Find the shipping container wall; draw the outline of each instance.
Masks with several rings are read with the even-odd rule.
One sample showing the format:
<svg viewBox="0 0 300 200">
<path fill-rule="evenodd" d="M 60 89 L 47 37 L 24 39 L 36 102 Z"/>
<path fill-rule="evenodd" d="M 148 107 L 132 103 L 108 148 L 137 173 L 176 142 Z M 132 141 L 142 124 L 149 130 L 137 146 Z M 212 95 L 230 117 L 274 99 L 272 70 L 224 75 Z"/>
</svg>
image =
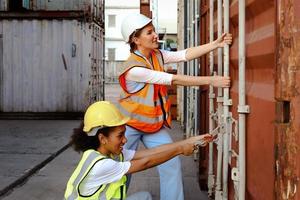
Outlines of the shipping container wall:
<svg viewBox="0 0 300 200">
<path fill-rule="evenodd" d="M 0 112 L 80 112 L 84 111 L 87 105 L 92 102 L 103 98 L 103 33 L 103 29 L 97 25 L 80 22 L 76 20 L 1 20 L 0 23 L 0 50 L 1 57 L 0 70 L 1 77 L 0 82 Z"/>
<path fill-rule="evenodd" d="M 246 2 L 246 21 L 245 28 L 246 36 L 245 40 L 246 52 L 246 103 L 250 108 L 250 112 L 246 118 L 246 199 L 299 199 L 300 161 L 299 153 L 300 133 L 299 111 L 300 93 L 299 89 L 300 79 L 299 71 L 300 61 L 299 49 L 300 41 L 300 1 L 287 1 L 255 0 Z M 231 109 L 233 120 L 238 120 L 238 115 L 239 89 L 238 85 L 239 77 L 239 46 L 238 42 L 239 36 L 239 20 L 238 1 L 230 1 L 230 31 L 233 35 L 233 43 L 230 48 L 230 75 L 232 82 L 230 90 L 230 98 L 232 102 Z M 209 0 L 201 1 L 200 37 L 202 44 L 209 42 Z M 205 90 L 200 90 L 200 111 L 199 116 L 200 132 L 207 132 L 209 119 L 208 106 L 209 96 Z M 231 156 L 229 166 L 228 185 L 229 199 L 234 199 L 238 192 L 231 177 L 231 169 L 237 166 L 236 158 Z M 209 68 L 209 55 L 201 58 L 201 75 L 211 75 Z M 200 159 L 200 178 L 206 177 L 207 172 L 207 160 Z M 214 9 L 214 34 L 215 40 L 217 35 L 217 8 L 215 0 Z M 233 134 L 230 148 L 238 153 L 238 142 Z M 217 71 L 217 51 L 214 51 L 214 71 Z M 216 159 L 217 145 L 215 145 L 214 164 L 214 173 L 216 176 Z M 186 14 L 184 18 L 188 18 L 193 14 Z M 215 110 L 217 105 L 215 102 Z"/>
<path fill-rule="evenodd" d="M 300 79 L 300 57 L 299 53 L 300 43 L 300 2 L 296 0 L 288 1 L 280 0 L 276 1 L 266 0 L 252 0 L 246 2 L 246 23 L 245 27 L 246 37 L 246 103 L 250 108 L 250 112 L 246 118 L 246 199 L 300 199 L 299 193 L 300 167 L 300 113 L 300 93 L 299 89 Z M 204 1 L 184 1 L 178 16 L 180 23 L 185 23 L 187 34 L 177 38 L 183 50 L 185 44 L 192 47 L 197 36 L 202 44 L 209 42 L 209 0 Z M 233 35 L 233 43 L 230 48 L 230 75 L 232 82 L 229 95 L 233 102 L 230 108 L 234 120 L 238 120 L 239 89 L 238 85 L 239 75 L 238 41 L 239 37 L 239 21 L 238 0 L 230 1 L 230 31 Z M 209 95 L 206 87 L 200 87 L 200 111 L 198 117 L 193 114 L 193 110 L 186 109 L 187 114 L 182 113 L 180 119 L 186 129 L 195 117 L 199 120 L 200 133 L 207 132 L 209 119 L 208 104 Z M 234 199 L 236 192 L 231 175 L 231 169 L 236 166 L 236 158 L 231 157 L 229 167 L 229 180 L 228 184 L 229 192 L 229 199 Z M 207 154 L 207 149 L 202 149 L 200 161 L 200 184 L 204 176 L 207 184 L 207 159 L 203 159 Z M 201 58 L 199 67 L 201 75 L 211 75 L 209 68 L 209 54 Z M 194 106 L 190 104 L 196 101 L 189 101 L 191 94 L 178 90 L 179 95 L 183 95 L 181 102 L 187 102 L 186 108 Z M 217 38 L 217 1 L 214 1 L 214 38 Z M 232 135 L 231 148 L 238 153 L 238 143 Z M 199 21 L 192 17 L 197 15 L 196 11 L 192 6 L 199 6 L 201 16 Z M 217 146 L 215 143 L 214 166 L 214 173 L 216 176 Z M 198 22 L 199 22 L 199 36 L 191 33 Z M 214 51 L 214 71 L 217 71 L 217 51 Z M 184 65 L 179 72 L 186 73 L 195 64 L 188 64 L 189 69 L 184 70 Z M 215 98 L 214 108 L 216 112 L 217 105 Z M 201 6 L 196 3 L 201 2 Z"/>
<path fill-rule="evenodd" d="M 276 199 L 281 200 L 287 199 L 300 200 L 300 150 L 299 146 L 300 142 L 300 50 L 300 0 L 294 0 L 286 1 L 282 0 L 276 0 L 276 6 L 277 10 L 276 15 L 276 60 L 275 87 L 276 109 L 275 144 L 275 161 L 276 165 L 275 170 L 276 177 L 275 190 Z"/>
<path fill-rule="evenodd" d="M 57 0 L 53 1 L 45 0 L 29 0 L 23 1 L 22 5 L 18 5 L 17 3 L 12 4 L 12 1 L 16 1 L 14 0 L 1 0 L 0 3 L 0 10 L 3 11 L 11 11 L 8 9 L 15 9 L 11 7 L 13 5 L 24 8 L 22 10 L 23 12 L 27 10 L 28 11 L 32 10 L 35 11 L 84 11 L 87 15 L 88 16 L 92 16 L 93 21 L 103 22 L 104 20 L 104 0 Z"/>
<path fill-rule="evenodd" d="M 275 13 L 276 13 L 274 0 L 256 0 L 254 1 L 246 1 L 246 8 L 245 12 L 246 18 L 245 30 L 246 36 L 245 40 L 246 54 L 246 101 L 250 108 L 250 113 L 247 115 L 246 122 L 246 197 L 254 199 L 275 199 L 274 189 L 275 173 L 274 169 L 275 163 L 274 139 L 275 101 L 274 93 L 275 91 L 275 72 L 276 68 L 275 57 L 275 28 L 276 20 Z M 233 102 L 231 109 L 234 119 L 238 119 L 238 113 L 237 113 L 239 98 L 238 100 L 239 90 L 238 84 L 239 74 L 238 57 L 239 53 L 238 46 L 238 32 L 239 26 L 238 19 L 239 15 L 238 6 L 238 1 L 233 1 L 230 6 L 230 32 L 232 32 L 234 37 L 234 42 L 230 49 L 230 76 L 232 79 L 232 85 L 230 95 Z M 233 199 L 234 191 L 232 179 L 229 188 L 229 194 Z M 233 139 L 232 143 L 232 148 L 238 152 L 238 148 Z M 235 167 L 231 165 L 230 168 Z"/>
<path fill-rule="evenodd" d="M 0 11 L 6 11 L 8 8 L 8 0 L 0 0 Z"/>
<path fill-rule="evenodd" d="M 287 1 L 283 0 L 274 1 L 268 0 L 252 1 L 246 1 L 246 23 L 245 27 L 246 37 L 246 103 L 250 108 L 250 112 L 246 118 L 246 190 L 245 199 L 291 199 L 300 200 L 299 183 L 300 177 L 300 108 L 300 93 L 299 89 L 300 79 L 300 57 L 299 53 L 300 43 L 300 2 L 296 0 Z M 239 20 L 238 1 L 230 1 L 230 31 L 233 35 L 234 40 L 230 50 L 230 75 L 232 82 L 232 86 L 230 90 L 230 96 L 232 103 L 230 109 L 234 120 L 238 119 L 238 100 L 239 90 L 238 83 L 239 77 L 238 39 Z M 190 21 L 191 17 L 195 14 L 190 1 L 184 1 L 179 14 L 179 24 L 183 22 L 187 33 L 177 39 L 182 42 L 181 49 L 186 43 L 188 47 L 192 45 L 191 41 L 195 40 L 196 35 L 191 34 L 193 27 L 199 20 Z M 210 21 L 209 16 L 210 9 L 209 0 L 201 1 L 200 10 L 200 44 L 209 42 Z M 207 132 L 209 117 L 208 106 L 209 96 L 206 88 L 200 88 L 200 112 L 198 116 L 200 127 L 199 132 Z M 202 148 L 200 152 L 200 185 L 204 190 L 210 183 L 214 184 L 212 192 L 216 190 L 215 182 L 209 182 L 207 174 L 208 167 L 207 158 L 207 149 Z M 234 187 L 234 182 L 231 178 L 231 169 L 237 166 L 236 157 L 230 157 L 228 180 L 229 199 L 236 199 L 238 192 L 238 188 Z M 211 75 L 209 68 L 209 55 L 202 57 L 199 67 L 201 75 Z M 187 114 L 181 113 L 181 122 L 187 128 L 195 116 L 190 110 L 186 109 Z M 180 99 L 183 105 L 186 101 L 185 109 L 192 106 L 189 100 L 191 94 L 178 89 L 179 94 L 184 96 Z M 217 1 L 214 1 L 214 39 L 217 35 Z M 238 153 L 238 140 L 233 134 L 230 148 Z M 217 155 L 217 147 L 215 143 L 213 157 L 214 175 L 216 175 Z M 214 71 L 217 71 L 217 51 L 214 51 Z M 181 72 L 186 74 L 190 70 L 182 66 Z M 236 125 L 231 128 L 235 130 Z M 215 109 L 218 104 L 214 104 Z M 214 197 L 218 199 L 219 195 Z M 194 65 L 186 65 L 189 67 Z M 195 1 L 196 6 L 198 1 Z"/>
</svg>

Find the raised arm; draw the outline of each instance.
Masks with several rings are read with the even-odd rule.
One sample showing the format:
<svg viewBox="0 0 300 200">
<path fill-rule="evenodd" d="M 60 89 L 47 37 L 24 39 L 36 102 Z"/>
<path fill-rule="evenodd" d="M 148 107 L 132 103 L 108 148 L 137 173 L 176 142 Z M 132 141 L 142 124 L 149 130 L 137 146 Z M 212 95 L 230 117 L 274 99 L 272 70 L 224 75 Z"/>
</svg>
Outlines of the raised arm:
<svg viewBox="0 0 300 200">
<path fill-rule="evenodd" d="M 197 136 L 189 138 L 185 140 L 169 144 L 162 145 L 158 147 L 155 148 L 138 151 L 137 151 L 135 155 L 131 161 L 131 166 L 128 172 L 126 173 L 132 173 L 144 170 L 153 167 L 162 163 L 178 155 L 182 154 L 184 155 L 188 155 L 192 154 L 195 148 L 194 144 L 198 141 L 203 140 L 207 143 L 211 141 L 212 140 L 212 136 L 208 134 L 204 134 L 206 135 Z"/>
<path fill-rule="evenodd" d="M 207 85 L 211 85 L 215 87 L 230 87 L 230 79 L 229 77 L 217 76 L 192 76 L 177 74 L 178 75 L 173 75 L 172 80 L 172 84 L 176 85 L 187 86 L 196 86 Z"/>
<path fill-rule="evenodd" d="M 219 38 L 214 41 L 213 42 L 198 46 L 188 48 L 186 52 L 186 58 L 187 60 L 191 60 L 197 58 L 198 58 L 217 48 L 225 47 L 224 46 L 225 44 L 229 44 L 229 46 L 232 42 L 232 35 L 228 33 L 223 33 Z"/>
</svg>

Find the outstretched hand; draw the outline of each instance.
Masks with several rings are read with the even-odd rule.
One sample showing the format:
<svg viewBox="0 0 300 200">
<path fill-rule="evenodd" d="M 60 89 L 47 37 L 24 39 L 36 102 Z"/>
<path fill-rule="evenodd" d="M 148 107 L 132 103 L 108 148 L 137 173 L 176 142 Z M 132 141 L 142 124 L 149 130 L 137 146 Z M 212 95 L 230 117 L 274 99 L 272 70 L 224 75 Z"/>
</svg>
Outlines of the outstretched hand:
<svg viewBox="0 0 300 200">
<path fill-rule="evenodd" d="M 223 33 L 220 37 L 215 40 L 214 42 L 217 46 L 218 47 L 224 47 L 225 45 L 226 44 L 231 45 L 232 43 L 232 34 L 228 33 Z"/>
<path fill-rule="evenodd" d="M 190 155 L 200 146 L 206 146 L 208 143 L 213 141 L 213 136 L 210 134 L 204 134 L 202 135 L 191 137 L 183 141 L 182 145 L 183 149 L 183 155 L 187 155 L 186 156 Z"/>
<path fill-rule="evenodd" d="M 230 79 L 229 77 L 221 76 L 211 76 L 211 79 L 210 84 L 215 87 L 230 87 Z"/>
</svg>

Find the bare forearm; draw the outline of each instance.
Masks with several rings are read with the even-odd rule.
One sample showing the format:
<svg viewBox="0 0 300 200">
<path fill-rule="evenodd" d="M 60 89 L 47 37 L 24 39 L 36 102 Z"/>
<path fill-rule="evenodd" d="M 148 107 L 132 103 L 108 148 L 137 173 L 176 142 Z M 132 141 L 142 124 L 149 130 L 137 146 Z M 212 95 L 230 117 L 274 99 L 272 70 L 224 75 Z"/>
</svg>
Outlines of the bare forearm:
<svg viewBox="0 0 300 200">
<path fill-rule="evenodd" d="M 147 156 L 142 158 L 136 159 L 131 160 L 131 166 L 128 172 L 126 173 L 132 173 L 140 171 L 156 166 L 169 160 L 174 157 L 183 153 L 183 149 L 182 146 L 178 145 L 179 146 L 174 146 L 174 148 L 164 149 L 164 151 L 160 151 L 159 153 L 153 154 Z"/>
<path fill-rule="evenodd" d="M 148 168 L 153 167 L 162 163 L 174 157 L 183 153 L 182 147 L 178 145 L 179 146 L 173 147 L 175 148 L 165 149 L 165 150 L 160 152 L 156 154 L 151 154 L 153 155 L 148 156 L 147 160 L 148 160 L 146 168 Z"/>
<path fill-rule="evenodd" d="M 211 51 L 217 48 L 218 47 L 216 43 L 214 42 L 213 42 L 199 46 L 193 47 L 188 48 L 186 52 L 186 59 L 189 60 L 190 60 L 201 57 L 201 56 L 206 54 Z"/>
<path fill-rule="evenodd" d="M 144 158 L 152 155 L 159 154 L 166 151 L 166 150 L 173 149 L 177 148 L 178 147 L 180 142 L 176 142 L 174 143 L 173 143 L 161 145 L 157 147 L 149 149 L 140 150 L 136 152 L 133 158 L 133 160 L 138 159 Z"/>
<path fill-rule="evenodd" d="M 201 135 L 188 138 L 188 139 L 169 144 L 162 145 L 156 148 L 137 152 L 133 159 L 130 161 L 131 165 L 127 173 L 132 173 L 144 170 L 155 166 L 165 162 L 174 157 L 181 154 L 187 156 L 192 154 L 195 149 L 195 146 L 196 142 L 202 141 L 202 143 L 207 143 L 211 141 L 212 141 L 213 137 L 212 135 L 206 134 L 205 135 Z"/>
<path fill-rule="evenodd" d="M 197 58 L 219 47 L 224 47 L 225 44 L 230 45 L 232 42 L 232 35 L 229 33 L 223 33 L 221 36 L 214 41 L 210 43 L 195 47 L 188 48 L 186 54 L 186 58 L 187 60 L 191 60 Z"/>
</svg>

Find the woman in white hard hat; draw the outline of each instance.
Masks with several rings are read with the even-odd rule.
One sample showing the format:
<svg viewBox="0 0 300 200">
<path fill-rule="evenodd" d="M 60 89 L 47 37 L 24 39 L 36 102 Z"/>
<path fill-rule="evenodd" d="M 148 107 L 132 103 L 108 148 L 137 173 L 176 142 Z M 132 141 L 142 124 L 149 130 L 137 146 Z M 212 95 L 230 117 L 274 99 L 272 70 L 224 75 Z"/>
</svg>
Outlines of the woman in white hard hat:
<svg viewBox="0 0 300 200">
<path fill-rule="evenodd" d="M 129 149 L 137 149 L 140 139 L 147 148 L 152 148 L 162 144 L 173 143 L 165 127 L 170 127 L 171 121 L 170 109 L 171 105 L 169 98 L 168 100 L 166 85 L 198 86 L 203 85 L 211 85 L 215 87 L 230 87 L 230 77 L 214 76 L 197 76 L 175 75 L 164 72 L 164 64 L 191 60 L 199 57 L 217 48 L 221 48 L 226 44 L 231 44 L 232 40 L 231 34 L 224 34 L 214 42 L 200 46 L 189 48 L 181 51 L 173 52 L 158 50 L 158 36 L 152 24 L 152 20 L 145 16 L 140 14 L 133 14 L 126 17 L 123 21 L 121 28 L 122 34 L 124 39 L 130 46 L 131 55 L 124 64 L 125 70 L 119 77 L 119 81 L 122 88 L 122 92 L 119 104 L 120 110 L 125 116 L 130 116 L 130 120 L 127 122 L 126 135 L 128 141 L 125 147 Z M 180 159 L 176 157 L 171 160 L 163 164 L 158 166 L 160 178 L 160 196 L 161 200 L 184 200 Z"/>
<path fill-rule="evenodd" d="M 147 169 L 162 163 L 180 154 L 189 155 L 195 150 L 195 143 L 199 142 L 205 145 L 212 140 L 212 136 L 208 134 L 200 136 L 192 137 L 188 139 L 170 144 L 160 146 L 155 148 L 138 151 L 128 150 L 123 147 L 127 140 L 125 136 L 125 125 L 129 118 L 122 115 L 114 105 L 106 101 L 101 101 L 93 104 L 86 111 L 83 124 L 79 128 L 74 130 L 72 137 L 72 142 L 76 151 L 83 152 L 82 158 L 79 163 L 68 182 L 65 194 L 65 200 L 89 199 L 106 200 L 120 200 L 124 199 L 131 200 L 151 200 L 152 198 L 149 192 L 139 192 L 126 197 L 126 174 L 133 173 Z"/>
</svg>

